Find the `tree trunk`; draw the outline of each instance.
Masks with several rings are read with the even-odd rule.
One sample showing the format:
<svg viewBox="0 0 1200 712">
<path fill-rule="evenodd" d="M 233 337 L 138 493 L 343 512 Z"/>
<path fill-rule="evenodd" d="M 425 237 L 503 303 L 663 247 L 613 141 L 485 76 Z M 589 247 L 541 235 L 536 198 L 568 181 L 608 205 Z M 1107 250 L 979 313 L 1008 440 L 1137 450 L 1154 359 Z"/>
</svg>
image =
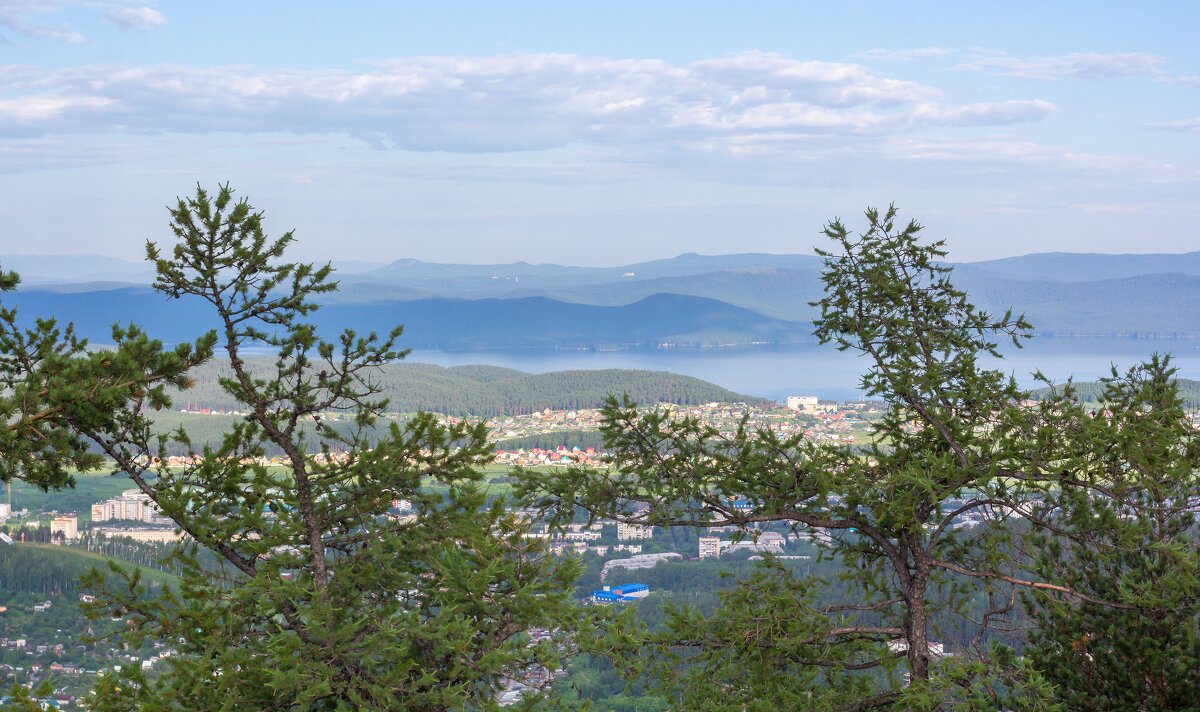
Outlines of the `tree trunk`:
<svg viewBox="0 0 1200 712">
<path fill-rule="evenodd" d="M 907 584 L 904 589 L 905 603 L 908 615 L 905 624 L 905 635 L 908 647 L 907 654 L 912 680 L 925 680 L 929 679 L 930 654 L 928 636 L 928 621 L 925 598 L 926 589 L 931 570 L 930 562 L 919 542 L 919 537 L 905 537 L 915 564 L 910 571 Z"/>
</svg>

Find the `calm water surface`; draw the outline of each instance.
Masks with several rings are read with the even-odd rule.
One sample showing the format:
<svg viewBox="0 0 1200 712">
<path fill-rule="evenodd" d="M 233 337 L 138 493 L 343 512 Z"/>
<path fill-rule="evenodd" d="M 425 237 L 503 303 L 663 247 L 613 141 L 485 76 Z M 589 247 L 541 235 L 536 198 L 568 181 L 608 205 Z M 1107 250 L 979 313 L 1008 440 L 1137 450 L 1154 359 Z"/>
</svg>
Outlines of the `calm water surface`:
<svg viewBox="0 0 1200 712">
<path fill-rule="evenodd" d="M 826 399 L 846 400 L 860 397 L 858 381 L 866 366 L 865 360 L 832 348 L 811 346 L 805 347 L 749 347 L 677 350 L 585 351 L 505 351 L 471 352 L 414 351 L 407 360 L 444 365 L 488 364 L 537 373 L 566 370 L 622 368 L 670 371 L 700 378 L 738 392 L 776 399 L 796 394 L 813 394 Z M 1200 340 L 1153 340 L 1034 338 L 1022 349 L 1006 348 L 1003 361 L 988 361 L 992 365 L 1014 375 L 1023 386 L 1036 385 L 1030 374 L 1037 369 L 1059 382 L 1071 376 L 1083 382 L 1108 374 L 1112 364 L 1124 369 L 1156 353 L 1171 353 L 1180 378 L 1200 379 Z"/>
</svg>

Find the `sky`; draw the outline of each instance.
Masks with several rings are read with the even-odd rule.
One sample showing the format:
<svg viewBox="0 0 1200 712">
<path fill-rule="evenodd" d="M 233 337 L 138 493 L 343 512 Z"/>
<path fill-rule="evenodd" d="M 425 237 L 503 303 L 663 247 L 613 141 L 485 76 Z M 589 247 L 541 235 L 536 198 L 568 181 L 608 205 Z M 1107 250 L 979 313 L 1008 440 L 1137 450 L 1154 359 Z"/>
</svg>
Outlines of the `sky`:
<svg viewBox="0 0 1200 712">
<path fill-rule="evenodd" d="M 0 254 L 98 254 L 140 260 L 146 241 L 169 242 L 166 205 L 202 186 L 226 182 L 259 209 L 273 234 L 295 228 L 299 259 L 618 265 L 686 253 L 810 253 L 826 220 L 836 217 L 860 227 L 863 208 L 893 203 L 947 242 L 953 259 L 971 261 L 1038 252 L 1182 252 L 1200 249 L 1200 7 L 1194 2 L 648 2 L 405 2 L 0 0 Z"/>
</svg>

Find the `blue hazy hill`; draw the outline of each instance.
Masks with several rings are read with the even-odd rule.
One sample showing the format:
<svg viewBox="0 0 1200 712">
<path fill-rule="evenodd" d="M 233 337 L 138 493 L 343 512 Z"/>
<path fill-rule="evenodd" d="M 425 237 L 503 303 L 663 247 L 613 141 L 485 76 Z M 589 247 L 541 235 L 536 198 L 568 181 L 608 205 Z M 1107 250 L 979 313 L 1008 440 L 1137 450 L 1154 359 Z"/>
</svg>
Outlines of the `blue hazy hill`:
<svg viewBox="0 0 1200 712">
<path fill-rule="evenodd" d="M 462 350 L 506 348 L 577 348 L 653 346 L 667 342 L 683 346 L 757 342 L 784 343 L 810 339 L 807 326 L 773 318 L 716 300 L 681 295 L 656 294 L 629 305 L 607 306 L 568 303 L 542 297 L 511 299 L 429 299 L 363 304 L 329 304 L 315 313 L 312 319 L 328 334 L 342 328 L 383 332 L 400 323 L 405 325 L 404 347 Z M 51 314 L 63 322 L 72 321 L 79 333 L 97 343 L 109 343 L 112 323 L 137 323 L 155 337 L 167 342 L 185 341 L 217 326 L 207 305 L 197 299 L 168 300 L 147 288 L 124 288 L 94 292 L 22 291 L 4 296 L 4 304 L 18 307 L 24 320 Z"/>
<path fill-rule="evenodd" d="M 572 267 L 545 264 L 459 265 L 402 260 L 381 268 L 339 275 L 342 291 L 328 296 L 316 320 L 327 328 L 346 325 L 361 331 L 386 329 L 397 323 L 406 324 L 406 346 L 465 350 L 507 348 L 577 348 L 765 342 L 790 343 L 811 341 L 812 301 L 822 296 L 818 258 L 810 255 L 735 254 L 714 256 L 690 255 L 612 268 Z M 1011 307 L 1024 312 L 1040 333 L 1066 335 L 1200 337 L 1200 252 L 1177 255 L 1106 255 L 1054 253 L 956 265 L 954 279 L 982 307 L 996 312 Z M 34 285 L 1 299 L 6 304 L 25 304 L 24 315 L 54 315 L 77 323 L 82 333 L 99 342 L 107 341 L 112 321 L 140 323 L 165 341 L 179 341 L 212 327 L 202 305 L 171 304 L 144 287 L 132 288 L 119 281 L 136 263 L 129 263 L 108 282 L 69 281 Z M 26 257 L 21 265 L 46 267 L 49 263 Z M 70 263 L 78 277 L 83 265 Z"/>
</svg>

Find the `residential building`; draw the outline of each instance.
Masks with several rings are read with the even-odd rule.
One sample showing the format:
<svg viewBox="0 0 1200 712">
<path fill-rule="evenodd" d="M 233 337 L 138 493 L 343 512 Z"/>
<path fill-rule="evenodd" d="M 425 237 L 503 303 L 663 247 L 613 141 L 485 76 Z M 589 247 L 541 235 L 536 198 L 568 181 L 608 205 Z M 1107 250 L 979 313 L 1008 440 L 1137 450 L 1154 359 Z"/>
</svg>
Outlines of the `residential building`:
<svg viewBox="0 0 1200 712">
<path fill-rule="evenodd" d="M 617 537 L 619 541 L 650 539 L 653 537 L 653 527 L 644 525 L 621 523 L 617 523 Z"/>
<path fill-rule="evenodd" d="M 721 551 L 721 539 L 718 537 L 699 537 L 698 555 L 700 559 L 711 558 L 719 558 Z"/>
<path fill-rule="evenodd" d="M 788 409 L 809 415 L 832 412 L 837 411 L 837 405 L 832 403 L 821 404 L 816 396 L 789 396 L 786 400 L 786 405 Z"/>
<path fill-rule="evenodd" d="M 784 535 L 774 532 L 764 532 L 757 537 L 730 543 L 726 549 L 726 553 L 732 553 L 744 551 L 759 553 L 783 554 L 786 541 Z"/>
<path fill-rule="evenodd" d="M 59 533 L 66 541 L 71 541 L 79 538 L 77 515 L 61 515 L 53 518 L 50 524 L 51 539 L 53 540 Z"/>
<path fill-rule="evenodd" d="M 159 514 L 157 506 L 148 495 L 136 489 L 124 491 L 120 496 L 91 505 L 92 522 L 119 520 L 138 521 L 150 523 L 167 523 L 167 519 Z"/>
<path fill-rule="evenodd" d="M 788 396 L 786 400 L 786 407 L 791 410 L 803 411 L 813 409 L 814 411 L 819 401 L 818 396 Z"/>
<path fill-rule="evenodd" d="M 181 541 L 184 535 L 178 530 L 171 528 L 155 528 L 151 527 L 135 528 L 109 527 L 101 527 L 90 530 L 95 534 L 102 534 L 111 539 L 121 537 L 144 542 L 161 542 L 165 543 Z"/>
</svg>

